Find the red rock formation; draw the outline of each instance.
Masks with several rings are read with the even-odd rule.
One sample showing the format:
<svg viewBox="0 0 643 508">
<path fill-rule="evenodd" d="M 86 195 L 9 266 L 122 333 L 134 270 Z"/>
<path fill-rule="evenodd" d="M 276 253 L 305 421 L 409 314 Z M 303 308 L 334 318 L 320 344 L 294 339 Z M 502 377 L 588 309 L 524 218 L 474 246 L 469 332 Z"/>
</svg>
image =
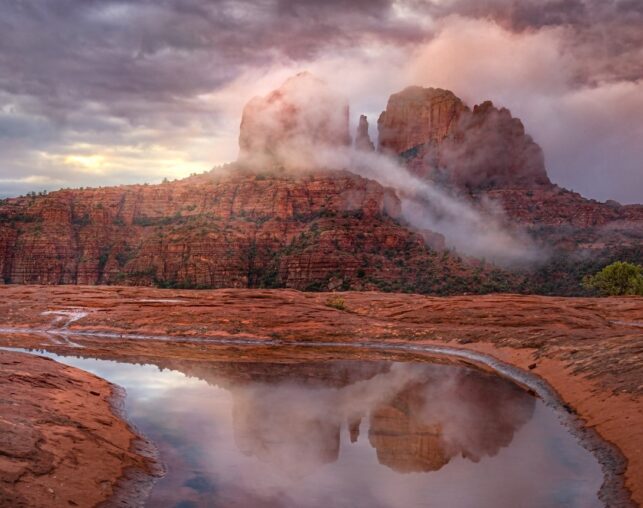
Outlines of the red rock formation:
<svg viewBox="0 0 643 508">
<path fill-rule="evenodd" d="M 378 118 L 379 142 L 380 150 L 400 154 L 419 145 L 432 141 L 439 143 L 452 132 L 466 106 L 452 92 L 440 89 L 412 86 L 390 96 L 386 109 Z"/>
<path fill-rule="evenodd" d="M 445 169 L 453 183 L 460 188 L 493 188 L 504 187 L 508 185 L 530 187 L 550 184 L 545 168 L 542 150 L 525 132 L 522 122 L 518 118 L 513 118 L 506 108 L 497 109 L 488 101 L 474 107 L 473 112 L 466 111 L 460 118 L 452 136 L 446 139 L 438 151 L 439 167 Z"/>
<path fill-rule="evenodd" d="M 411 231 L 405 226 L 396 192 L 350 173 L 321 171 L 313 166 L 317 150 L 348 145 L 348 111 L 345 101 L 312 75 L 300 74 L 264 98 L 253 99 L 244 110 L 240 136 L 240 161 L 215 172 L 173 183 L 59 191 L 46 196 L 28 196 L 0 202 L 0 282 L 58 284 L 128 284 L 179 287 L 290 287 L 300 289 L 377 289 L 445 294 L 550 288 L 550 281 L 539 279 L 537 288 L 525 283 L 524 277 L 445 253 L 448 238 L 430 231 Z M 495 200 L 504 208 L 509 219 L 530 230 L 544 250 L 588 251 L 594 259 L 617 255 L 624 247 L 628 261 L 638 262 L 643 207 L 597 203 L 549 184 L 540 149 L 525 133 L 522 124 L 507 111 L 486 103 L 469 110 L 452 92 L 412 87 L 393 95 L 378 122 L 381 150 L 401 154 L 413 172 L 452 185 L 472 201 Z M 372 149 L 365 116 L 358 125 L 357 148 Z M 579 291 L 579 280 L 568 281 L 569 291 Z"/>
<path fill-rule="evenodd" d="M 216 172 L 166 184 L 58 191 L 45 196 L 13 198 L 0 205 L 0 282 L 55 284 L 124 284 L 181 287 L 290 287 L 300 289 L 364 289 L 409 290 L 445 294 L 519 288 L 522 278 L 486 265 L 477 268 L 447 253 L 435 254 L 444 248 L 444 238 L 428 231 L 413 232 L 401 225 L 399 202 L 392 190 L 346 172 L 274 177 L 263 173 L 249 174 L 230 166 L 228 175 Z M 639 246 L 643 206 L 616 207 L 588 200 L 553 186 L 530 189 L 493 189 L 472 199 L 491 198 L 501 203 L 511 218 L 527 227 L 542 244 L 573 252 L 580 249 L 597 254 Z M 570 288 L 578 290 L 578 281 L 569 280 Z"/>
<path fill-rule="evenodd" d="M 402 155 L 415 173 L 438 182 L 466 189 L 502 188 L 508 186 L 529 186 L 550 184 L 545 170 L 543 154 L 539 146 L 526 133 L 520 120 L 512 117 L 506 108 L 497 109 L 488 101 L 474 107 L 472 111 L 450 91 L 430 88 L 410 87 L 399 93 L 392 95 L 378 122 L 380 143 L 380 150 Z"/>
<path fill-rule="evenodd" d="M 355 140 L 355 147 L 357 150 L 370 151 L 374 151 L 375 149 L 374 143 L 372 141 L 369 134 L 369 129 L 367 117 L 365 115 L 361 115 L 357 129 Z"/>
<path fill-rule="evenodd" d="M 286 165 L 305 165 L 306 161 L 310 161 L 310 151 L 323 146 L 345 146 L 349 144 L 348 118 L 349 110 L 347 101 L 330 89 L 327 83 L 307 73 L 301 73 L 288 80 L 278 89 L 263 97 L 254 97 L 244 108 L 241 123 L 239 141 L 240 151 L 239 160 L 248 163 L 264 163 L 271 161 Z"/>
<path fill-rule="evenodd" d="M 641 262 L 640 245 L 643 222 L 643 206 L 633 205 L 623 207 L 614 202 L 600 203 L 553 185 L 547 175 L 542 150 L 525 131 L 523 123 L 504 108 L 497 108 L 489 101 L 476 106 L 471 110 L 451 92 L 432 88 L 409 87 L 391 97 L 378 122 L 380 151 L 396 154 L 412 173 L 454 190 L 463 198 L 478 202 L 496 202 L 511 222 L 529 230 L 536 241 L 546 252 L 589 253 L 595 259 L 621 256 L 635 262 Z M 435 236 L 430 231 L 427 239 Z"/>
</svg>

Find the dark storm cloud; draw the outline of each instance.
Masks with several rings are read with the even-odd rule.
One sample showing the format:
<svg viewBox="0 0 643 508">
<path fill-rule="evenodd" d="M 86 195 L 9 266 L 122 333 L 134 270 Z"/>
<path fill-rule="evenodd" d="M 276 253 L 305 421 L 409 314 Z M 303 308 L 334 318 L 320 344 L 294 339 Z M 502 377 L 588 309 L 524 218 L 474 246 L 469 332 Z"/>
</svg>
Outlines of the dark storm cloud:
<svg viewBox="0 0 643 508">
<path fill-rule="evenodd" d="M 220 0 L 150 0 L 128 1 L 102 0 L 7 0 L 0 2 L 0 195 L 47 186 L 113 181 L 115 174 L 127 181 L 148 178 L 153 169 L 137 165 L 140 152 L 157 152 L 159 164 L 170 159 L 183 160 L 207 170 L 214 156 L 203 147 L 219 138 L 233 145 L 239 122 L 236 110 L 223 111 L 221 103 L 202 99 L 206 95 L 234 88 L 234 81 L 252 71 L 305 66 L 325 58 L 347 58 L 346 74 L 358 74 L 349 58 L 384 45 L 403 49 L 394 58 L 413 58 L 414 50 L 440 36 L 438 26 L 453 16 L 476 19 L 491 19 L 514 34 L 560 29 L 565 65 L 570 65 L 570 79 L 579 86 L 593 86 L 604 81 L 631 81 L 643 78 L 643 3 L 639 0 L 350 0 Z M 67 162 L 67 155 L 105 154 L 120 161 L 116 169 L 79 168 Z M 369 65 L 389 74 L 395 63 L 373 51 Z M 387 81 L 374 75 L 372 94 L 374 89 Z M 239 91 L 245 102 L 250 91 L 247 86 Z M 160 168 L 156 174 L 159 180 L 165 175 Z M 128 160 L 133 164 L 127 175 Z"/>
<path fill-rule="evenodd" d="M 385 0 L 351 2 L 331 1 L 320 2 L 266 1 L 214 1 L 178 0 L 125 2 L 89 0 L 58 0 L 51 2 L 30 0 L 3 2 L 0 8 L 0 87 L 10 93 L 37 96 L 48 114 L 65 116 L 75 103 L 94 100 L 108 101 L 112 107 L 125 106 L 118 114 L 135 117 L 146 114 L 145 106 L 174 102 L 179 98 L 209 91 L 230 80 L 246 67 L 260 65 L 279 57 L 298 59 L 310 58 L 328 46 L 343 47 L 369 36 L 398 42 L 418 40 L 423 34 L 408 23 L 388 23 L 389 6 Z M 145 104 L 129 102 L 140 97 L 145 97 Z"/>
<path fill-rule="evenodd" d="M 544 1 L 540 0 L 456 0 L 449 2 L 393 2 L 389 0 L 325 1 L 264 0 L 250 1 L 164 0 L 117 1 L 95 0 L 57 0 L 53 3 L 34 0 L 3 1 L 0 7 L 0 89 L 13 94 L 35 96 L 39 100 L 30 107 L 58 119 L 65 119 L 73 108 L 91 100 L 106 103 L 110 110 L 135 122 L 162 115 L 173 114 L 171 104 L 183 110 L 187 107 L 180 99 L 213 90 L 234 78 L 245 68 L 263 65 L 280 58 L 299 60 L 310 59 L 321 53 L 348 47 L 370 39 L 397 44 L 416 43 L 431 36 L 422 26 L 420 15 L 403 19 L 395 15 L 396 8 L 416 8 L 418 13 L 437 18 L 452 14 L 474 17 L 492 17 L 504 26 L 516 31 L 553 26 L 571 27 L 572 39 L 567 50 L 579 54 L 579 71 L 585 79 L 613 78 L 636 79 L 643 76 L 643 59 L 634 58 L 643 45 L 643 9 L 641 1 L 569 0 Z"/>
<path fill-rule="evenodd" d="M 156 134 L 158 143 L 165 137 L 178 139 L 197 135 L 214 137 L 217 130 L 230 119 L 197 97 L 221 88 L 248 69 L 269 66 L 274 62 L 310 59 L 330 46 L 335 48 L 350 47 L 365 37 L 397 43 L 415 42 L 421 39 L 422 32 L 406 22 L 387 22 L 390 4 L 387 0 L 300 2 L 281 0 L 245 1 L 169 0 L 114 1 L 106 0 L 11 0 L 0 3 L 0 143 L 4 154 L 0 173 L 22 173 L 26 163 L 33 164 L 34 156 L 59 142 L 59 152 L 79 141 L 88 141 L 105 146 L 122 143 L 126 137 L 129 143 L 145 143 Z M 148 129 L 146 133 L 132 133 L 132 127 Z M 19 159 L 22 150 L 22 160 L 8 159 L 9 152 Z"/>
<path fill-rule="evenodd" d="M 34 0 L 14 0 L 0 4 L 0 89 L 13 94 L 38 97 L 30 109 L 45 111 L 48 116 L 63 119 L 76 107 L 88 101 L 103 102 L 118 115 L 137 121 L 167 113 L 172 104 L 183 110 L 187 107 L 180 99 L 213 90 L 234 78 L 245 68 L 264 65 L 280 58 L 303 60 L 369 40 L 399 44 L 416 43 L 431 36 L 422 26 L 420 14 L 403 19 L 395 15 L 396 8 L 412 8 L 436 19 L 452 14 L 474 17 L 491 17 L 506 27 L 516 31 L 554 26 L 569 27 L 571 38 L 567 50 L 578 55 L 578 73 L 588 80 L 605 78 L 636 79 L 643 77 L 643 59 L 638 58 L 643 44 L 643 3 L 638 0 L 609 1 L 601 0 L 485 0 L 423 1 L 393 2 L 389 0 L 334 0 L 316 1 L 273 0 L 241 1 L 172 0 L 109 1 L 103 0 L 57 0 L 53 3 Z"/>
</svg>

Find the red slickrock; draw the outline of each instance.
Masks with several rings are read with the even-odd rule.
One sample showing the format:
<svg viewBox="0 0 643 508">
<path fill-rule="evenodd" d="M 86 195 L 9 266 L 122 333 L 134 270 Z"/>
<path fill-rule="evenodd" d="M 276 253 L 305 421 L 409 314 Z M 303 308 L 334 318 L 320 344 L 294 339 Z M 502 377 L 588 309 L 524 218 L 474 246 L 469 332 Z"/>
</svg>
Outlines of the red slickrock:
<svg viewBox="0 0 643 508">
<path fill-rule="evenodd" d="M 120 492 L 119 481 L 134 472 L 151 473 L 150 462 L 133 450 L 133 442 L 139 438 L 112 408 L 113 388 L 109 383 L 86 372 L 43 358 L 16 352 L 0 351 L 0 492 L 0 506 L 16 508 L 35 508 L 55 506 L 94 506 L 110 500 L 116 491 L 129 497 L 131 503 L 138 501 L 133 491 L 126 493 Z M 145 488 L 143 483 L 136 488 Z"/>
</svg>

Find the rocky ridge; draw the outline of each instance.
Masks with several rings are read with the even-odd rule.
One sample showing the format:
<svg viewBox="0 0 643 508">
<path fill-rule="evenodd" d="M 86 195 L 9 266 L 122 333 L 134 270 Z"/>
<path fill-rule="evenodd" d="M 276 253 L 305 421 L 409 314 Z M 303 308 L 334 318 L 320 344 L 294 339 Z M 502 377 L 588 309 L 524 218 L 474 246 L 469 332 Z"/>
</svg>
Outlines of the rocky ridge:
<svg viewBox="0 0 643 508">
<path fill-rule="evenodd" d="M 481 270 L 448 253 L 439 253 L 427 248 L 422 237 L 400 225 L 399 201 L 393 191 L 374 182 L 345 172 L 322 172 L 298 177 L 248 173 L 233 165 L 228 174 L 212 173 L 164 184 L 58 191 L 45 196 L 10 199 L 0 207 L 0 269 L 5 283 L 72 284 L 127 284 L 175 287 L 290 287 L 300 289 L 384 288 L 416 283 L 418 271 L 436 291 L 464 290 L 467 279 Z"/>
<path fill-rule="evenodd" d="M 581 277 L 614 259 L 643 262 L 643 206 L 593 202 L 549 182 L 541 150 L 509 111 L 486 102 L 471 109 L 450 91 L 412 86 L 392 96 L 378 121 L 379 137 L 377 149 L 368 134 L 368 119 L 361 115 L 355 140 L 356 153 L 377 150 L 396 158 L 415 175 L 434 182 L 481 210 L 490 202 L 503 213 L 508 226 L 525 230 L 550 260 L 530 271 L 510 272 L 474 259 L 463 259 L 446 249 L 445 237 L 430 230 L 413 230 L 403 218 L 398 192 L 347 171 L 334 171 L 308 166 L 318 150 L 348 150 L 348 107 L 343 97 L 306 72 L 291 79 L 267 96 L 252 99 L 244 109 L 239 140 L 239 161 L 208 173 L 162 184 L 58 191 L 44 196 L 33 195 L 0 201 L 0 272 L 3 283 L 155 285 L 161 287 L 209 288 L 230 287 L 286 287 L 307 290 L 373 289 L 441 294 L 500 291 L 578 294 Z"/>
<path fill-rule="evenodd" d="M 379 138 L 378 151 L 394 156 L 415 175 L 437 184 L 473 204 L 495 203 L 510 222 L 526 230 L 538 246 L 549 253 L 550 262 L 544 266 L 545 277 L 570 277 L 563 272 L 574 272 L 573 277 L 578 282 L 580 276 L 575 267 L 581 262 L 582 270 L 591 271 L 613 259 L 623 259 L 643 263 L 643 205 L 622 205 L 613 201 L 601 203 L 553 184 L 547 175 L 542 150 L 526 132 L 522 123 L 505 108 L 497 108 L 489 100 L 470 108 L 450 91 L 432 88 L 409 87 L 390 97 L 386 109 L 378 119 Z M 551 271 L 563 268 L 554 275 Z"/>
</svg>

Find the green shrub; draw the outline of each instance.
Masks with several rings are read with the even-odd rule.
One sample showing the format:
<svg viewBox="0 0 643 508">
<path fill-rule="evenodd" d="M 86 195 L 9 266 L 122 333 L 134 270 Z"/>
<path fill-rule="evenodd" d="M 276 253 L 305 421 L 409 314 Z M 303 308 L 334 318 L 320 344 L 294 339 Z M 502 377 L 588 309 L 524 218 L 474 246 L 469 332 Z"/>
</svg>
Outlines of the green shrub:
<svg viewBox="0 0 643 508">
<path fill-rule="evenodd" d="M 606 296 L 629 295 L 636 295 L 643 296 L 643 268 L 639 265 L 626 262 L 617 261 L 607 266 L 593 276 L 586 276 L 583 280 L 583 286 L 588 289 L 593 289 Z"/>
<path fill-rule="evenodd" d="M 330 307 L 339 310 L 346 310 L 345 302 L 344 298 L 343 298 L 339 296 L 334 296 L 330 298 L 325 302 L 326 307 Z"/>
</svg>

